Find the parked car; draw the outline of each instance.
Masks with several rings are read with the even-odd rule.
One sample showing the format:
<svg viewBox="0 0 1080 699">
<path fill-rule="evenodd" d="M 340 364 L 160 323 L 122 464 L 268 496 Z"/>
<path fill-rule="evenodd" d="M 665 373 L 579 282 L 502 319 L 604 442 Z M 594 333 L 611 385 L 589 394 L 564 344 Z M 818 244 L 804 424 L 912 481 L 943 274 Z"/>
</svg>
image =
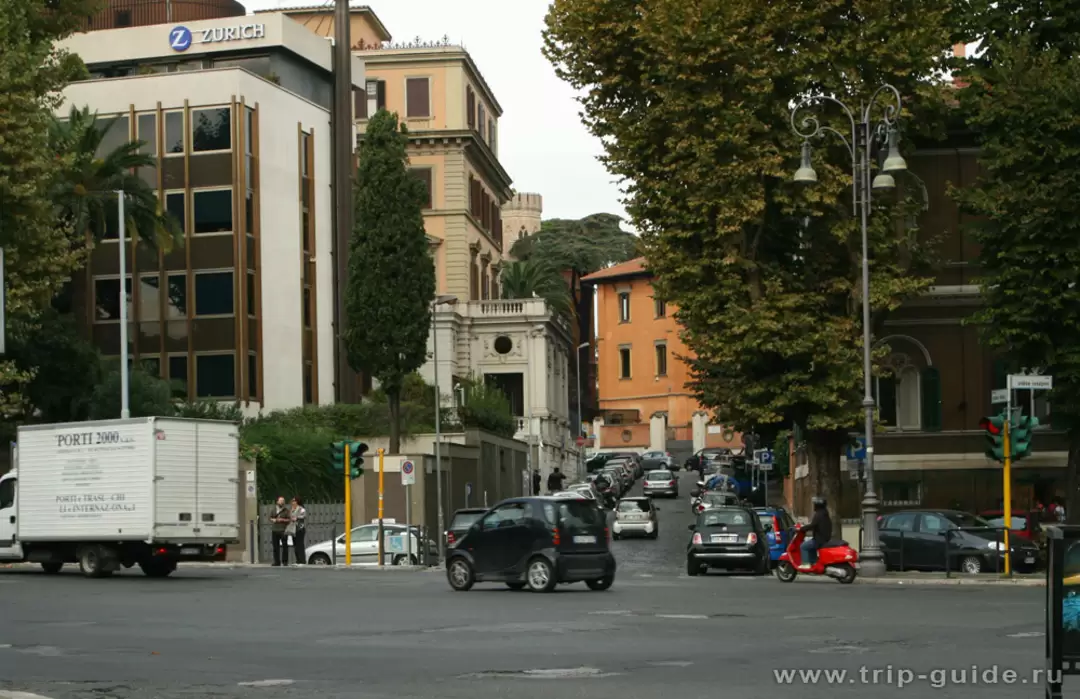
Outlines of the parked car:
<svg viewBox="0 0 1080 699">
<path fill-rule="evenodd" d="M 627 490 L 635 482 L 636 478 L 635 467 L 630 459 L 620 457 L 609 460 L 606 468 L 614 468 L 621 469 L 624 474 L 624 480 Z"/>
<path fill-rule="evenodd" d="M 609 508 L 613 508 L 618 498 L 618 485 L 613 479 L 611 473 L 598 472 L 589 474 L 586 478 L 587 482 L 591 483 L 597 490 L 600 497 L 599 501 Z"/>
<path fill-rule="evenodd" d="M 592 500 L 601 501 L 601 494 L 593 482 L 583 482 L 581 483 L 575 483 L 566 487 L 566 491 L 574 491 L 583 493 L 587 497 Z"/>
<path fill-rule="evenodd" d="M 949 568 L 971 574 L 986 572 L 1004 571 L 1004 545 L 1001 540 L 1003 532 L 987 521 L 970 513 L 951 510 L 904 510 L 884 515 L 879 521 L 879 535 L 887 567 L 895 569 L 946 570 L 946 538 L 948 538 Z M 1022 573 L 1034 572 L 1040 552 L 1034 544 L 1021 537 L 1015 537 L 1010 546 L 1013 570 Z"/>
<path fill-rule="evenodd" d="M 679 494 L 678 478 L 671 470 L 652 470 L 646 474 L 643 485 L 643 491 L 646 496 L 656 496 L 663 495 L 668 497 L 677 498 Z"/>
<path fill-rule="evenodd" d="M 719 466 L 718 461 L 731 456 L 732 450 L 728 448 L 718 447 L 708 447 L 698 451 L 686 460 L 685 464 L 686 470 L 704 470 L 711 465 Z"/>
<path fill-rule="evenodd" d="M 613 486 L 613 490 L 616 498 L 620 497 L 627 491 L 629 487 L 626 481 L 626 475 L 625 470 L 617 466 L 607 466 L 600 472 L 612 482 Z"/>
<path fill-rule="evenodd" d="M 378 563 L 378 523 L 372 523 L 353 528 L 351 532 L 351 553 L 352 563 Z M 345 563 L 346 538 L 343 534 L 332 540 L 327 540 L 305 548 L 305 558 L 310 565 L 330 565 L 334 562 L 335 552 L 337 563 Z M 416 526 L 410 528 L 412 536 L 412 557 L 411 564 L 425 564 L 429 561 L 438 561 L 438 549 L 436 541 L 426 539 Z M 405 535 L 406 526 L 392 521 L 383 520 L 384 537 Z M 398 553 L 390 561 L 394 566 L 406 563 L 406 554 Z"/>
<path fill-rule="evenodd" d="M 454 545 L 468 530 L 487 510 L 486 508 L 468 508 L 455 511 L 453 515 L 448 529 L 445 533 L 445 543 L 448 548 Z"/>
<path fill-rule="evenodd" d="M 1045 534 L 1044 525 L 1058 523 L 1056 518 L 1045 510 L 1033 510 L 1029 511 L 1013 511 L 1011 514 L 1010 533 L 1031 541 L 1041 548 L 1045 546 Z M 983 511 L 979 516 L 986 520 L 992 526 L 1004 528 L 1004 510 Z"/>
<path fill-rule="evenodd" d="M 586 472 L 591 474 L 602 469 L 606 463 L 611 458 L 611 454 L 607 453 L 598 453 L 590 457 L 586 462 Z"/>
<path fill-rule="evenodd" d="M 688 575 L 696 576 L 710 568 L 720 568 L 728 570 L 747 570 L 759 575 L 767 574 L 770 567 L 769 551 L 765 539 L 765 533 L 759 517 L 749 509 L 741 507 L 716 507 L 699 514 L 694 524 L 688 526 L 693 535 L 687 546 L 686 562 Z"/>
<path fill-rule="evenodd" d="M 615 512 L 616 517 L 613 526 L 613 539 L 619 539 L 628 535 L 642 535 L 655 540 L 658 536 L 658 514 L 655 506 L 649 497 L 622 498 L 617 505 Z"/>
<path fill-rule="evenodd" d="M 700 494 L 700 501 L 697 507 L 698 513 L 711 509 L 716 508 L 739 506 L 740 502 L 738 496 L 732 492 L 716 491 L 706 491 Z"/>
<path fill-rule="evenodd" d="M 641 459 L 645 470 L 665 469 L 672 471 L 677 471 L 679 467 L 671 453 L 666 451 L 651 451 L 642 454 Z"/>
<path fill-rule="evenodd" d="M 642 460 L 642 455 L 636 452 L 614 452 L 611 459 L 618 459 L 627 461 L 631 464 L 632 478 L 635 480 L 643 475 L 645 469 Z"/>
<path fill-rule="evenodd" d="M 584 499 L 547 497 L 512 498 L 499 503 L 476 522 L 447 556 L 446 566 L 448 582 L 456 591 L 468 591 L 476 582 L 503 582 L 513 590 L 527 588 L 537 592 L 550 592 L 557 584 L 584 581 L 592 590 L 607 590 L 615 579 L 616 563 L 610 547 L 606 515 L 594 502 Z"/>
<path fill-rule="evenodd" d="M 794 519 L 784 507 L 755 507 L 754 511 L 759 517 L 766 535 L 766 540 L 768 544 L 771 563 L 774 567 L 781 556 L 786 550 L 796 524 Z"/>
</svg>

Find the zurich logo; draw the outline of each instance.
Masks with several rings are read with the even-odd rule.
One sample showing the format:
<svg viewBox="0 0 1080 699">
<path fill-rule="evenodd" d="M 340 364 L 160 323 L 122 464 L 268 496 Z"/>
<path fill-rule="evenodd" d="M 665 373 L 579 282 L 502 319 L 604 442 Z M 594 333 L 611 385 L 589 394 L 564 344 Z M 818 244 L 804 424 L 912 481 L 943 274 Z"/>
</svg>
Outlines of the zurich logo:
<svg viewBox="0 0 1080 699">
<path fill-rule="evenodd" d="M 172 49 L 178 52 L 186 51 L 192 45 L 192 34 L 190 30 L 183 26 L 177 26 L 170 31 L 169 38 L 170 45 Z"/>
</svg>

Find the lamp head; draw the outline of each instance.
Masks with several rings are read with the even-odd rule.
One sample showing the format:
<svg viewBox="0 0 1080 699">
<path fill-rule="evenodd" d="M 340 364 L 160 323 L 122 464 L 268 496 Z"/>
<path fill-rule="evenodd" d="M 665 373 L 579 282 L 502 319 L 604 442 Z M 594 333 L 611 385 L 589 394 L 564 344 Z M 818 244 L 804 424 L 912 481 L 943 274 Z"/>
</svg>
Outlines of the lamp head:
<svg viewBox="0 0 1080 699">
<path fill-rule="evenodd" d="M 793 178 L 794 182 L 802 184 L 813 184 L 817 182 L 817 175 L 812 165 L 811 156 L 811 147 L 808 141 L 804 141 L 802 145 L 802 153 L 800 166 L 796 171 Z"/>
<path fill-rule="evenodd" d="M 899 152 L 898 147 L 899 136 L 895 127 L 890 127 L 888 134 L 888 153 L 882 167 L 882 172 L 888 174 L 906 171 L 907 167 L 906 162 Z"/>
<path fill-rule="evenodd" d="M 879 173 L 874 179 L 872 183 L 872 189 L 876 191 L 886 191 L 894 189 L 896 185 L 895 179 L 891 175 L 884 173 Z"/>
</svg>

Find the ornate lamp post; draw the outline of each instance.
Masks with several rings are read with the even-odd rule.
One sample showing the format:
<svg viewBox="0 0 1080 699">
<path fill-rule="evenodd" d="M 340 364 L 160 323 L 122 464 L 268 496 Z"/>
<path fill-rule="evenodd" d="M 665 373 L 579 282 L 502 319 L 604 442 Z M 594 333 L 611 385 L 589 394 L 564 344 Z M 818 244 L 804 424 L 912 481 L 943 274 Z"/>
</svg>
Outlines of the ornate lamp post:
<svg viewBox="0 0 1080 699">
<path fill-rule="evenodd" d="M 803 139 L 801 164 L 794 176 L 794 182 L 809 184 L 817 183 L 817 175 L 812 166 L 810 140 L 829 133 L 841 139 L 850 154 L 853 176 L 853 213 L 861 219 L 862 253 L 862 293 L 864 381 L 865 441 L 866 448 L 865 491 L 862 502 L 863 538 L 861 549 L 861 574 L 871 578 L 885 575 L 885 561 L 881 550 L 877 520 L 879 503 L 874 484 L 874 400 L 872 391 L 871 340 L 871 318 L 869 294 L 868 227 L 872 191 L 887 191 L 896 188 L 892 173 L 905 171 L 908 167 L 898 151 L 899 134 L 895 122 L 902 108 L 901 96 L 895 87 L 885 83 L 875 91 L 867 103 L 861 105 L 858 114 L 836 98 L 825 96 L 806 98 L 791 111 L 792 130 Z M 850 136 L 821 123 L 815 115 L 807 114 L 799 121 L 797 115 L 815 102 L 832 102 L 841 108 L 850 122 Z M 871 161 L 886 146 L 887 152 L 876 177 L 871 178 Z M 879 119 L 874 118 L 875 105 L 882 107 Z"/>
</svg>

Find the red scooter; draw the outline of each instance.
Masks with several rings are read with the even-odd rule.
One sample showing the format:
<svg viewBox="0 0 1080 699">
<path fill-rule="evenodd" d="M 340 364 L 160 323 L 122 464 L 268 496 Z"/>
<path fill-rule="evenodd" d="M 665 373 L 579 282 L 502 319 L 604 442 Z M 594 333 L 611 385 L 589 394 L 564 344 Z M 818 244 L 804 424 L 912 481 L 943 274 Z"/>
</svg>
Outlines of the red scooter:
<svg viewBox="0 0 1080 699">
<path fill-rule="evenodd" d="M 816 563 L 808 570 L 798 569 L 802 562 L 800 548 L 806 534 L 802 526 L 797 526 L 785 552 L 781 555 L 776 568 L 776 577 L 783 582 L 793 582 L 800 573 L 811 575 L 826 575 L 836 579 L 843 584 L 851 584 L 857 577 L 858 552 L 844 541 L 830 541 L 829 545 L 818 550 Z"/>
</svg>

